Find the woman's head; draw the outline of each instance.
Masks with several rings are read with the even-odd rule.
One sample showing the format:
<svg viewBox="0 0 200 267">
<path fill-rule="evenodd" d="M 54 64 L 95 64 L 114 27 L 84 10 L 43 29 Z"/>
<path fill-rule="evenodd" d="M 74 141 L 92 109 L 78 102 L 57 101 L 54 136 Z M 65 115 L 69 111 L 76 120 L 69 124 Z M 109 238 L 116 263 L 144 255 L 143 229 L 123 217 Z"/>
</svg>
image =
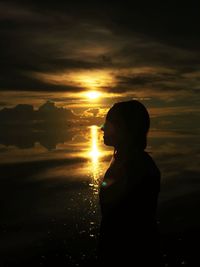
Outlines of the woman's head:
<svg viewBox="0 0 200 267">
<path fill-rule="evenodd" d="M 119 102 L 111 107 L 107 114 L 105 123 L 103 128 L 104 134 L 104 143 L 109 146 L 113 146 L 117 149 L 124 148 L 134 148 L 145 149 L 146 145 L 146 138 L 150 125 L 150 120 L 148 112 L 144 105 L 138 101 L 134 100 L 129 101 Z"/>
</svg>

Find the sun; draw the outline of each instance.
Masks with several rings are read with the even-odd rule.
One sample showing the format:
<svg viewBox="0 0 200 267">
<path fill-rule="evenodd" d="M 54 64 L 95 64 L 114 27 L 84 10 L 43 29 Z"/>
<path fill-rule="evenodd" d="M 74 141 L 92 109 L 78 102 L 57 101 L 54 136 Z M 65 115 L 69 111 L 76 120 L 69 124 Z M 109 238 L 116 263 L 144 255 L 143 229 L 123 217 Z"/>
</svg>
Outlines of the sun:
<svg viewBox="0 0 200 267">
<path fill-rule="evenodd" d="M 88 91 L 86 94 L 87 98 L 91 99 L 91 100 L 100 98 L 101 94 L 101 92 L 95 91 Z"/>
</svg>

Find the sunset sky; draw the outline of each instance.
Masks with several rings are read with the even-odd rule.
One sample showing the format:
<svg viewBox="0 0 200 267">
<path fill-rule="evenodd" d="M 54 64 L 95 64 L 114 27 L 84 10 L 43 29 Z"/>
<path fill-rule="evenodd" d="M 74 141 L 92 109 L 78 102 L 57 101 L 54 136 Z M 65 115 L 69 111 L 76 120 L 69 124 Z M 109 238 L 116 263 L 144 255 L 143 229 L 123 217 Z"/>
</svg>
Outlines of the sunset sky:
<svg viewBox="0 0 200 267">
<path fill-rule="evenodd" d="M 0 109 L 22 103 L 32 104 L 36 108 L 49 99 L 55 102 L 57 106 L 66 107 L 86 117 L 90 116 L 103 117 L 108 109 L 114 102 L 134 98 L 141 100 L 149 109 L 152 117 L 164 118 L 162 124 L 168 125 L 179 120 L 187 128 L 195 127 L 199 119 L 199 114 L 200 48 L 199 9 L 191 4 L 178 6 L 163 3 L 158 6 L 151 3 L 147 5 L 124 1 L 80 1 L 0 1 L 0 13 L 1 27 L 0 32 L 1 40 L 0 45 L 1 61 L 0 84 Z"/>
<path fill-rule="evenodd" d="M 199 258 L 196 245 L 200 239 L 200 194 L 199 190 L 200 152 L 199 140 L 200 132 L 200 8 L 189 0 L 178 5 L 177 1 L 154 1 L 114 0 L 78 0 L 1 0 L 0 5 L 0 175 L 0 197 L 1 208 L 0 239 L 1 262 L 7 266 L 89 266 L 96 257 L 96 248 L 101 218 L 101 208 L 99 204 L 99 189 L 111 161 L 121 168 L 125 164 L 124 172 L 118 181 L 111 174 L 111 181 L 115 182 L 113 198 L 118 198 L 118 184 L 123 184 L 122 189 L 130 182 L 133 198 L 125 197 L 131 201 L 137 198 L 138 179 L 136 175 L 142 166 L 142 184 L 143 191 L 137 203 L 146 201 L 145 194 L 149 189 L 145 188 L 146 174 L 154 163 L 146 164 L 150 155 L 161 172 L 161 188 L 159 196 L 157 223 L 161 236 L 158 241 L 162 248 L 163 266 L 187 265 Z M 116 157 L 116 150 L 104 143 L 102 128 L 108 110 L 115 102 L 136 99 L 142 102 L 150 113 L 150 128 L 147 138 L 147 146 L 145 150 L 149 155 L 143 166 L 137 165 L 137 149 L 131 147 L 124 157 Z M 147 185 L 154 192 L 155 179 L 151 171 Z M 132 171 L 126 170 L 126 164 L 132 154 Z M 138 216 L 134 205 L 131 216 Z M 129 218 L 122 212 L 125 220 Z M 125 176 L 125 182 L 119 182 Z"/>
</svg>

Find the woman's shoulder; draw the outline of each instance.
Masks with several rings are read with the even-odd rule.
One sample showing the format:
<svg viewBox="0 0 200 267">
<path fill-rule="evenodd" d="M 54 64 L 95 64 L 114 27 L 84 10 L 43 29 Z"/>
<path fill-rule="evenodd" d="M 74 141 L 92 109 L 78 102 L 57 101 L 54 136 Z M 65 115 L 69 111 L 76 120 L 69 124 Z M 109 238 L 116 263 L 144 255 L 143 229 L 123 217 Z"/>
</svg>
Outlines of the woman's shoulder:
<svg viewBox="0 0 200 267">
<path fill-rule="evenodd" d="M 160 171 L 157 165 L 154 160 L 150 155 L 148 152 L 144 151 L 140 153 L 139 153 L 128 158 L 126 162 L 126 166 L 127 166 L 131 169 L 141 171 L 141 172 L 145 171 L 154 172 L 155 175 L 155 173 L 160 174 Z"/>
<path fill-rule="evenodd" d="M 160 178 L 161 174 L 159 169 L 152 157 L 145 151 L 136 157 L 129 158 L 126 163 L 124 167 L 125 167 L 125 171 L 127 175 L 128 179 L 132 180 L 133 179 L 134 179 L 142 183 L 148 183 L 152 184 L 156 183 L 159 184 L 160 182 Z"/>
<path fill-rule="evenodd" d="M 148 170 L 149 175 L 154 176 L 161 176 L 161 173 L 155 161 L 148 152 L 144 152 L 144 165 L 145 165 L 147 172 Z"/>
</svg>

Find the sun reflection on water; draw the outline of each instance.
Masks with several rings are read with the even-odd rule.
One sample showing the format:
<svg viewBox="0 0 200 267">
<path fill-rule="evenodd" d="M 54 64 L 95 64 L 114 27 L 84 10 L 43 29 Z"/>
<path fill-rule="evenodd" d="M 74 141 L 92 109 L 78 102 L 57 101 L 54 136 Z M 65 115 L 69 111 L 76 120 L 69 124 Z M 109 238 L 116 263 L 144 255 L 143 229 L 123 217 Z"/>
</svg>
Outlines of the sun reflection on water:
<svg viewBox="0 0 200 267">
<path fill-rule="evenodd" d="M 90 160 L 90 167 L 92 182 L 91 180 L 90 186 L 94 188 L 93 189 L 94 194 L 98 194 L 98 189 L 99 179 L 101 174 L 100 163 L 100 159 L 102 152 L 101 154 L 100 148 L 98 142 L 99 138 L 99 127 L 95 125 L 91 125 L 93 126 L 90 126 L 90 136 L 91 138 L 89 154 Z"/>
<path fill-rule="evenodd" d="M 92 182 L 91 180 L 90 186 L 93 187 L 94 194 L 98 194 L 98 189 L 99 181 L 102 171 L 101 173 L 100 162 L 100 158 L 102 155 L 99 144 L 99 127 L 95 125 L 94 125 L 90 127 L 90 136 L 91 138 L 89 154 L 90 160 L 90 167 Z"/>
<path fill-rule="evenodd" d="M 89 170 L 89 174 L 90 180 L 89 185 L 91 190 L 92 196 L 90 193 L 90 205 L 88 210 L 88 214 L 90 218 L 89 230 L 88 233 L 91 239 L 92 238 L 96 238 L 96 233 L 99 226 L 98 225 L 98 195 L 99 183 L 102 172 L 101 157 L 102 159 L 103 152 L 100 148 L 99 138 L 100 136 L 99 127 L 95 125 L 89 127 L 90 134 L 89 136 L 90 138 L 87 156 L 89 160 L 89 166 L 88 164 Z"/>
</svg>

